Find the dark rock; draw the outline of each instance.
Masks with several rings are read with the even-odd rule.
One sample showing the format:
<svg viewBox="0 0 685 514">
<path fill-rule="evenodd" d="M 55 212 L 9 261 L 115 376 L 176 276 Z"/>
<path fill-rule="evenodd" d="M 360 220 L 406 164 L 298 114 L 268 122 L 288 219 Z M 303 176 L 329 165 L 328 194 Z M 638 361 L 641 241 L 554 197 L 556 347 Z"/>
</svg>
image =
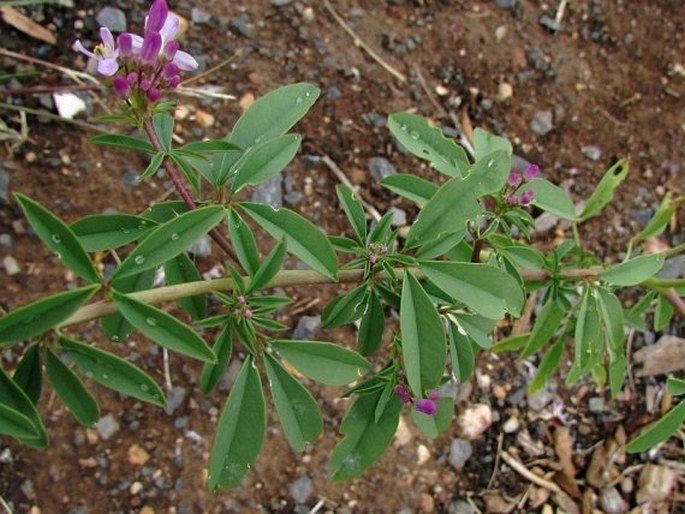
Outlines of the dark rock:
<svg viewBox="0 0 685 514">
<path fill-rule="evenodd" d="M 495 2 L 498 7 L 508 9 L 513 8 L 517 5 L 518 1 L 519 0 L 495 0 Z"/>
<path fill-rule="evenodd" d="M 383 179 L 390 176 L 395 175 L 397 172 L 396 168 L 384 157 L 374 157 L 369 160 L 368 168 L 374 178 L 379 182 Z"/>
<path fill-rule="evenodd" d="M 283 179 L 280 173 L 273 177 L 266 182 L 259 185 L 254 191 L 251 198 L 252 202 L 260 202 L 270 204 L 272 207 L 277 208 L 281 207 L 283 202 L 282 193 L 282 185 Z"/>
<path fill-rule="evenodd" d="M 554 33 L 559 31 L 563 28 L 560 22 L 559 22 L 553 17 L 543 13 L 539 20 L 540 25 L 544 28 Z"/>
<path fill-rule="evenodd" d="M 171 389 L 167 396 L 168 403 L 165 412 L 169 415 L 173 414 L 182 404 L 186 394 L 186 389 L 180 386 L 176 386 Z"/>
<path fill-rule="evenodd" d="M 298 321 L 292 337 L 295 340 L 311 340 L 315 334 L 321 327 L 321 318 L 318 314 L 313 316 L 302 316 Z"/>
<path fill-rule="evenodd" d="M 554 128 L 553 121 L 553 115 L 551 110 L 542 110 L 536 112 L 533 119 L 530 123 L 530 127 L 532 131 L 538 135 L 543 136 L 547 134 Z"/>
<path fill-rule="evenodd" d="M 234 31 L 245 37 L 249 39 L 254 36 L 254 30 L 248 25 L 248 21 L 247 16 L 244 15 L 239 17 L 231 22 L 231 26 Z"/>
<path fill-rule="evenodd" d="M 302 475 L 290 485 L 290 493 L 296 503 L 300 504 L 304 504 L 311 495 L 313 491 L 313 485 L 312 481 L 310 477 L 306 475 Z"/>
<path fill-rule="evenodd" d="M 327 99 L 333 101 L 337 100 L 342 97 L 342 93 L 336 86 L 332 86 L 328 89 L 327 94 Z"/>
<path fill-rule="evenodd" d="M 473 451 L 472 445 L 469 441 L 462 439 L 453 439 L 451 443 L 449 456 L 448 459 L 450 465 L 456 470 L 461 470 L 472 455 Z"/>
<path fill-rule="evenodd" d="M 8 191 L 10 179 L 9 174 L 5 169 L 0 163 L 0 205 L 8 204 Z"/>
</svg>

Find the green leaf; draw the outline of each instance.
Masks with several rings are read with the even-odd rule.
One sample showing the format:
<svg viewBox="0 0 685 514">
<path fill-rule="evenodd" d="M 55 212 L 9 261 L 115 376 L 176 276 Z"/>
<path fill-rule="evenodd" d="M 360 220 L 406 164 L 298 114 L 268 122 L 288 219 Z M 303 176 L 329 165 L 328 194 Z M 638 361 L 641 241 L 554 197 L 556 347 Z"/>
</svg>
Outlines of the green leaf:
<svg viewBox="0 0 685 514">
<path fill-rule="evenodd" d="M 360 355 L 369 356 L 376 352 L 380 345 L 385 327 L 385 317 L 382 303 L 376 294 L 371 293 L 364 313 L 361 322 L 358 333 L 358 343 Z"/>
<path fill-rule="evenodd" d="M 460 332 L 456 324 L 450 322 L 448 331 L 450 346 L 450 352 L 452 368 L 452 372 L 458 383 L 464 383 L 469 379 L 475 368 L 475 357 L 471 343 L 468 337 Z"/>
<path fill-rule="evenodd" d="M 478 263 L 434 261 L 421 262 L 421 269 L 429 280 L 445 293 L 466 305 L 482 316 L 493 319 L 502 319 L 507 311 L 517 316 L 521 311 L 524 303 L 524 294 L 518 282 L 509 274 L 495 267 Z"/>
<path fill-rule="evenodd" d="M 122 315 L 139 331 L 148 338 L 169 349 L 188 356 L 207 362 L 216 363 L 216 356 L 205 342 L 192 328 L 165 312 L 152 306 L 115 291 L 112 296 L 114 301 Z"/>
<path fill-rule="evenodd" d="M 157 203 L 146 209 L 141 215 L 143 218 L 155 221 L 157 223 L 164 223 L 175 218 L 179 215 L 191 210 L 183 200 L 174 200 Z"/>
<path fill-rule="evenodd" d="M 670 191 L 664 197 L 659 207 L 642 231 L 632 238 L 634 242 L 636 242 L 660 235 L 665 229 L 671 220 L 679 205 L 685 203 L 685 198 L 680 198 L 674 201 Z"/>
<path fill-rule="evenodd" d="M 480 214 L 480 208 L 474 193 L 473 183 L 459 177 L 455 177 L 442 186 L 420 212 L 416 220 L 412 226 L 407 237 L 406 244 L 409 248 L 421 245 L 431 241 L 447 233 L 461 232 L 465 230 L 467 221 L 474 219 Z M 459 197 L 459 201 L 454 200 Z"/>
<path fill-rule="evenodd" d="M 510 153 L 502 150 L 496 150 L 486 155 L 482 158 L 477 160 L 470 170 L 469 179 L 476 182 L 474 192 L 477 197 L 488 195 L 498 192 L 506 185 L 511 167 L 511 158 Z"/>
<path fill-rule="evenodd" d="M 595 216 L 601 212 L 607 204 L 612 201 L 614 191 L 625 179 L 629 171 L 629 164 L 627 160 L 622 159 L 612 166 L 604 175 L 593 191 L 584 208 L 579 217 L 583 221 Z"/>
<path fill-rule="evenodd" d="M 469 165 L 468 158 L 464 149 L 451 140 L 446 138 L 438 127 L 430 126 L 427 120 L 420 116 L 405 112 L 391 114 L 388 119 L 388 128 L 395 138 L 410 152 L 416 156 L 431 163 L 437 171 L 452 177 L 465 176 Z"/>
<path fill-rule="evenodd" d="M 454 313 L 451 317 L 472 340 L 482 348 L 490 348 L 492 345 L 491 335 L 496 325 L 496 320 L 490 319 L 476 314 Z"/>
<path fill-rule="evenodd" d="M 525 347 L 530 337 L 531 333 L 527 332 L 522 334 L 514 335 L 502 339 L 490 348 L 494 352 L 508 352 L 517 351 Z"/>
<path fill-rule="evenodd" d="M 367 243 L 372 242 L 380 243 L 385 241 L 392 229 L 392 224 L 394 217 L 394 211 L 388 211 L 382 217 L 373 227 L 367 238 Z"/>
<path fill-rule="evenodd" d="M 155 268 L 183 252 L 200 237 L 209 231 L 224 218 L 224 209 L 219 206 L 206 206 L 187 212 L 157 227 L 131 252 L 114 273 L 113 278 L 118 278 L 139 273 L 145 270 Z"/>
<path fill-rule="evenodd" d="M 92 426 L 97 422 L 100 416 L 100 409 L 94 397 L 89 393 L 80 379 L 49 347 L 46 352 L 46 371 L 54 390 L 66 407 L 80 423 L 86 426 Z"/>
<path fill-rule="evenodd" d="M 173 133 L 174 120 L 173 116 L 168 113 L 160 113 L 153 116 L 153 124 L 154 130 L 162 146 L 166 152 L 170 152 L 171 148 Z"/>
<path fill-rule="evenodd" d="M 545 268 L 546 264 L 544 256 L 539 250 L 528 246 L 518 245 L 512 245 L 502 249 L 503 255 L 518 266 L 535 271 L 539 271 Z"/>
<path fill-rule="evenodd" d="M 420 206 L 426 205 L 439 189 L 437 185 L 427 180 L 414 175 L 400 173 L 384 178 L 381 182 L 382 186 L 396 194 L 409 200 Z"/>
<path fill-rule="evenodd" d="M 171 158 L 183 174 L 185 178 L 191 186 L 194 192 L 199 195 L 200 189 L 200 181 L 198 171 L 187 159 L 184 155 L 174 151 L 167 155 Z"/>
<path fill-rule="evenodd" d="M 68 318 L 98 290 L 100 286 L 96 284 L 86 287 L 56 294 L 18 308 L 0 318 L 0 343 L 13 343 L 28 339 L 44 332 L 56 326 Z"/>
<path fill-rule="evenodd" d="M 29 418 L 20 412 L 5 404 L 0 402 L 0 434 L 5 434 L 23 441 L 35 439 L 40 435 Z"/>
<path fill-rule="evenodd" d="M 142 174 L 138 178 L 139 182 L 154 175 L 162 164 L 167 154 L 163 152 L 158 152 L 152 156 L 150 162 Z"/>
<path fill-rule="evenodd" d="M 40 356 L 40 345 L 37 342 L 28 348 L 24 354 L 12 378 L 15 383 L 23 390 L 34 405 L 36 405 L 40 396 L 42 388 L 42 370 Z"/>
<path fill-rule="evenodd" d="M 636 285 L 654 275 L 663 267 L 665 257 L 661 254 L 653 254 L 651 255 L 644 255 L 628 260 L 598 274 L 600 278 L 613 285 L 624 287 Z"/>
<path fill-rule="evenodd" d="M 56 252 L 62 262 L 79 276 L 88 282 L 100 282 L 100 277 L 94 265 L 70 228 L 61 220 L 51 212 L 36 202 L 16 192 L 15 196 L 36 234 L 51 251 Z"/>
<path fill-rule="evenodd" d="M 539 366 L 535 377 L 529 386 L 529 390 L 531 394 L 535 393 L 544 387 L 548 382 L 550 378 L 560 364 L 565 344 L 565 338 L 560 338 L 544 356 Z"/>
<path fill-rule="evenodd" d="M 36 408 L 24 391 L 13 381 L 4 369 L 0 365 L 0 405 L 4 404 L 8 408 L 15 411 L 28 419 L 34 427 L 30 436 L 16 436 L 25 444 L 32 447 L 39 448 L 47 446 L 49 441 L 48 435 Z M 4 417 L 0 412 L 0 419 L 4 418 L 4 425 L 9 427 L 10 423 L 18 429 L 20 425 L 26 429 L 25 420 L 15 415 L 5 408 Z"/>
<path fill-rule="evenodd" d="M 254 276 L 260 265 L 259 253 L 253 233 L 249 227 L 235 210 L 231 209 L 228 216 L 228 225 L 230 238 L 237 255 L 239 261 L 241 265 L 250 276 Z"/>
<path fill-rule="evenodd" d="M 503 137 L 492 134 L 480 128 L 476 128 L 473 132 L 473 138 L 474 152 L 476 161 L 480 160 L 492 152 L 497 151 L 503 151 L 510 157 L 514 151 L 509 140 Z"/>
<path fill-rule="evenodd" d="M 154 147 L 147 141 L 139 138 L 117 134 L 101 134 L 90 139 L 89 142 L 92 144 L 106 145 L 110 146 L 130 149 L 150 154 L 151 155 L 156 153 Z"/>
<path fill-rule="evenodd" d="M 276 240 L 285 239 L 288 252 L 292 253 L 310 267 L 328 277 L 335 278 L 337 270 L 337 260 L 334 250 L 325 235 L 313 224 L 298 214 L 285 208 L 275 209 L 268 205 L 246 202 L 241 202 L 240 206 L 263 228 Z"/>
<path fill-rule="evenodd" d="M 266 429 L 266 414 L 264 397 L 258 372 L 250 356 L 245 361 L 232 388 L 220 417 L 210 459 L 208 484 L 209 490 L 214 491 L 219 487 L 235 487 L 239 485 L 247 471 L 258 455 L 264 440 Z"/>
<path fill-rule="evenodd" d="M 228 139 L 232 143 L 246 149 L 260 142 L 265 141 L 284 134 L 304 116 L 319 97 L 320 91 L 316 86 L 306 83 L 298 83 L 279 88 L 256 100 L 236 123 Z"/>
<path fill-rule="evenodd" d="M 550 213 L 562 218 L 573 221 L 577 220 L 577 218 L 575 206 L 565 191 L 557 186 L 544 179 L 539 178 L 535 178 L 527 184 L 525 189 L 529 188 L 535 191 L 531 203 L 536 206 Z"/>
<path fill-rule="evenodd" d="M 669 393 L 674 396 L 685 395 L 685 380 L 672 377 L 667 378 L 667 389 Z"/>
<path fill-rule="evenodd" d="M 206 363 L 203 366 L 200 378 L 200 388 L 205 394 L 209 394 L 219 384 L 225 373 L 229 364 L 232 352 L 232 338 L 233 334 L 232 325 L 228 324 L 224 328 L 217 339 L 213 347 L 213 351 L 217 356 L 217 360 L 216 364 Z"/>
<path fill-rule="evenodd" d="M 443 256 L 455 248 L 459 243 L 463 242 L 466 233 L 466 229 L 461 231 L 452 233 L 445 233 L 433 240 L 425 243 L 416 251 L 416 257 L 420 259 L 434 259 Z M 465 258 L 466 261 L 470 260 L 471 252 L 471 248 L 469 245 L 467 255 Z M 452 256 L 450 256 L 450 260 L 462 260 L 460 259 L 456 259 Z M 465 242 L 462 244 L 468 246 Z"/>
<path fill-rule="evenodd" d="M 623 310 L 620 302 L 616 295 L 607 289 L 602 287 L 596 287 L 595 290 L 597 294 L 598 305 L 604 326 L 605 333 L 610 344 L 609 350 L 615 353 L 625 353 L 625 348 L 624 343 L 626 336 L 624 328 L 624 319 Z"/>
<path fill-rule="evenodd" d="M 280 354 L 282 358 L 304 375 L 319 382 L 331 385 L 345 385 L 359 378 L 362 373 L 367 371 L 369 364 L 367 360 L 354 351 L 327 342 L 292 340 L 269 340 L 268 345 Z"/>
<path fill-rule="evenodd" d="M 197 141 L 185 144 L 181 147 L 176 149 L 176 151 L 197 152 L 203 153 L 212 152 L 219 152 L 223 153 L 231 151 L 243 151 L 240 147 L 235 144 L 225 140 L 207 140 L 203 141 Z"/>
<path fill-rule="evenodd" d="M 284 240 L 281 240 L 270 252 L 256 271 L 246 291 L 246 295 L 260 290 L 266 286 L 280 270 L 284 260 L 286 252 L 286 245 Z"/>
<path fill-rule="evenodd" d="M 323 328 L 332 328 L 344 325 L 352 322 L 361 318 L 366 309 L 367 297 L 367 286 L 363 284 L 349 292 L 338 296 L 331 301 L 323 310 L 322 315 Z"/>
<path fill-rule="evenodd" d="M 429 389 L 435 389 L 439 384 L 446 364 L 446 352 L 445 337 L 442 322 L 435 306 L 418 281 L 410 272 L 404 274 L 400 313 L 400 326 L 405 368 L 408 382 L 414 394 L 419 396 Z"/>
<path fill-rule="evenodd" d="M 366 241 L 367 231 L 367 223 L 363 208 L 360 202 L 351 190 L 347 187 L 339 184 L 336 188 L 336 192 L 339 202 L 345 213 L 358 239 L 362 244 Z"/>
<path fill-rule="evenodd" d="M 83 247 L 88 252 L 104 251 L 123 246 L 141 238 L 155 226 L 156 222 L 139 216 L 123 214 L 113 214 L 109 215 L 93 215 L 82 218 L 72 224 L 71 228 Z"/>
<path fill-rule="evenodd" d="M 88 378 L 108 388 L 121 393 L 161 407 L 166 408 L 167 403 L 164 393 L 157 383 L 147 374 L 135 365 L 111 353 L 96 348 L 61 335 L 58 341 L 60 347 L 67 355 L 74 365 L 85 373 Z"/>
<path fill-rule="evenodd" d="M 654 311 L 654 318 L 653 327 L 654 331 L 659 332 L 663 330 L 669 323 L 674 313 L 674 307 L 664 296 L 660 295 L 657 301 L 657 305 Z"/>
<path fill-rule="evenodd" d="M 599 314 L 596 307 L 596 303 L 593 297 L 589 294 L 585 294 L 581 303 L 576 323 L 574 336 L 575 340 L 574 362 L 567 378 L 567 384 L 572 384 L 590 371 L 593 367 L 596 361 L 600 358 L 601 346 L 601 326 Z"/>
<path fill-rule="evenodd" d="M 392 395 L 385 408 L 381 417 L 376 421 L 374 417 L 376 406 L 382 393 L 382 389 L 368 394 L 360 395 L 347 413 L 341 424 L 340 432 L 346 436 L 334 449 L 329 461 L 329 467 L 332 479 L 336 481 L 352 479 L 359 476 L 380 458 L 391 442 L 399 422 L 399 414 L 403 403 L 398 396 Z"/>
<path fill-rule="evenodd" d="M 661 442 L 667 439 L 678 431 L 685 420 L 685 401 L 681 401 L 677 406 L 673 408 L 658 421 L 653 424 L 638 436 L 630 441 L 626 446 L 627 453 L 637 453 L 649 450 Z"/>
<path fill-rule="evenodd" d="M 264 353 L 264 362 L 275 407 L 285 435 L 291 447 L 296 451 L 300 452 L 304 451 L 306 442 L 314 442 L 322 432 L 323 423 L 319 409 L 312 396 L 306 388 L 297 380 L 273 357 L 269 353 Z"/>
<path fill-rule="evenodd" d="M 437 410 L 435 414 L 431 416 L 418 411 L 414 407 L 411 411 L 412 417 L 417 426 L 424 434 L 430 438 L 435 438 L 449 427 L 454 413 L 454 400 L 450 397 L 442 397 L 437 400 Z"/>
<path fill-rule="evenodd" d="M 216 153 L 202 159 L 190 157 L 188 161 L 206 180 L 216 187 L 223 186 L 233 174 L 235 165 L 245 153 L 241 150 L 236 150 L 232 151 L 225 151 L 220 153 Z M 180 151 L 176 149 L 176 154 Z"/>
<path fill-rule="evenodd" d="M 536 319 L 533 330 L 523 351 L 520 357 L 521 360 L 525 359 L 539 351 L 554 335 L 561 327 L 563 321 L 566 316 L 566 310 L 550 295 Z"/>
<path fill-rule="evenodd" d="M 120 293 L 126 293 L 145 290 L 151 288 L 154 281 L 155 273 L 155 269 L 150 269 L 141 273 L 116 279 L 112 281 L 112 289 Z M 134 327 L 118 312 L 104 317 L 100 320 L 103 331 L 110 340 L 114 342 L 121 342 L 128 338 L 130 334 L 134 331 Z"/>
<path fill-rule="evenodd" d="M 165 279 L 167 285 L 171 285 L 180 284 L 203 280 L 195 265 L 186 253 L 181 253 L 174 258 L 169 260 L 164 263 Z M 181 308 L 189 314 L 195 321 L 205 317 L 207 305 L 206 295 L 201 294 L 177 299 L 177 301 Z"/>
<path fill-rule="evenodd" d="M 249 152 L 245 153 L 237 163 L 234 168 L 235 175 L 231 190 L 235 194 L 246 185 L 257 185 L 263 183 L 283 170 L 292 160 L 296 154 L 301 144 L 301 135 L 288 134 L 260 142 L 251 148 Z"/>
</svg>

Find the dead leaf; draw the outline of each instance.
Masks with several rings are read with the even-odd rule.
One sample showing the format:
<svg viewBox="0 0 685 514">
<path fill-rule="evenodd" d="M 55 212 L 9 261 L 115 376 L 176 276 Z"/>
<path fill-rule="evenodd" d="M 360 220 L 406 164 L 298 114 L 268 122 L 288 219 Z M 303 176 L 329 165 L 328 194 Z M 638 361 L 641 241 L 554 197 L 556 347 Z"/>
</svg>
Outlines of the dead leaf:
<svg viewBox="0 0 685 514">
<path fill-rule="evenodd" d="M 486 508 L 486 512 L 490 514 L 508 514 L 516 508 L 516 503 L 507 500 L 497 493 L 489 492 L 482 495 Z"/>
<path fill-rule="evenodd" d="M 546 503 L 550 496 L 551 492 L 548 488 L 539 487 L 532 486 L 528 498 L 528 507 L 536 511 Z"/>
<path fill-rule="evenodd" d="M 609 465 L 607 451 L 604 445 L 600 445 L 595 448 L 586 476 L 587 482 L 599 490 L 605 484 L 606 480 L 605 474 Z"/>
<path fill-rule="evenodd" d="M 568 514 L 581 514 L 580 508 L 578 506 L 569 495 L 562 491 L 559 491 L 553 495 L 553 500 L 560 508 L 562 510 Z"/>
<path fill-rule="evenodd" d="M 667 467 L 651 464 L 647 464 L 642 470 L 639 479 L 639 489 L 636 496 L 637 503 L 641 504 L 647 502 L 658 502 L 666 500 L 672 492 L 677 482 L 678 478 L 676 472 Z"/>
<path fill-rule="evenodd" d="M 670 335 L 663 335 L 655 344 L 644 347 L 634 353 L 634 362 L 643 364 L 643 368 L 637 372 L 637 376 L 650 376 L 669 373 L 679 370 L 685 369 L 685 339 Z"/>
<path fill-rule="evenodd" d="M 56 39 L 54 34 L 49 30 L 31 20 L 12 7 L 8 6 L 0 6 L 0 13 L 4 21 L 16 29 L 33 38 L 43 41 L 52 45 L 56 45 Z"/>
<path fill-rule="evenodd" d="M 555 452 L 559 460 L 563 472 L 567 477 L 573 481 L 575 480 L 576 471 L 573 461 L 573 445 L 574 441 L 569 428 L 564 426 L 560 426 L 555 430 L 553 435 Z"/>
</svg>

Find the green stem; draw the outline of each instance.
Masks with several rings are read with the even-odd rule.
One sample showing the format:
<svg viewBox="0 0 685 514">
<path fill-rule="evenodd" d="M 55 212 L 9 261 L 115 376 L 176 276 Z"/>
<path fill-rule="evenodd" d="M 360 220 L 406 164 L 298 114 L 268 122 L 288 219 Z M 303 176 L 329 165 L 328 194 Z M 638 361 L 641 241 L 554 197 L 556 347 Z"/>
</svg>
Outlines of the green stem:
<svg viewBox="0 0 685 514">
<path fill-rule="evenodd" d="M 652 277 L 639 284 L 642 286 L 647 288 L 656 289 L 660 289 L 681 287 L 685 287 L 685 278 L 660 278 Z"/>
</svg>

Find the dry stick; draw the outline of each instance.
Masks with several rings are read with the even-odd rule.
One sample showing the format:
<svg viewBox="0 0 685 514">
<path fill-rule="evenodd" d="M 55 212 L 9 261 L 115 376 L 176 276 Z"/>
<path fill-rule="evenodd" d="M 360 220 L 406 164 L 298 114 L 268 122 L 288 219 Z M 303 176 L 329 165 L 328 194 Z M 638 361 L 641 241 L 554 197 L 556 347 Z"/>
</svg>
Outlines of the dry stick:
<svg viewBox="0 0 685 514">
<path fill-rule="evenodd" d="M 163 164 L 177 191 L 183 200 L 190 209 L 194 209 L 197 207 L 193 199 L 181 180 L 179 174 L 170 158 L 165 155 Z M 218 229 L 214 228 L 208 232 L 211 238 L 215 241 L 236 265 L 238 265 L 238 259 L 230 243 Z M 159 139 L 149 118 L 145 123 L 144 128 L 155 150 L 163 152 L 164 148 Z"/>
<path fill-rule="evenodd" d="M 10 57 L 40 65 L 60 71 L 71 78 L 78 83 L 80 79 L 90 82 L 98 86 L 101 86 L 100 82 L 95 78 L 87 73 L 81 72 L 30 56 L 8 50 L 4 48 L 0 48 L 0 55 L 4 55 Z"/>
<path fill-rule="evenodd" d="M 522 476 L 537 485 L 547 489 L 555 493 L 560 493 L 561 489 L 558 485 L 543 478 L 529 471 L 525 466 L 506 451 L 501 451 L 501 458 L 513 469 Z"/>
<path fill-rule="evenodd" d="M 328 155 L 324 154 L 321 158 L 321 160 L 333 173 L 341 183 L 357 194 L 362 204 L 375 220 L 377 223 L 382 217 L 382 216 L 377 209 L 376 209 L 362 198 L 358 187 L 353 185 L 344 173 Z"/>
<path fill-rule="evenodd" d="M 241 57 L 245 50 L 245 47 L 241 47 L 231 56 L 218 64 L 207 70 L 197 75 L 191 77 L 181 82 L 181 86 L 184 86 L 192 82 L 195 82 L 212 74 L 228 64 L 238 57 Z"/>
<path fill-rule="evenodd" d="M 82 84 L 77 85 L 57 86 L 45 87 L 47 86 L 25 87 L 13 89 L 0 89 L 0 96 L 35 94 L 45 94 L 58 93 L 68 91 L 97 91 L 101 89 L 99 86 Z"/>
<path fill-rule="evenodd" d="M 567 0 L 561 0 L 556 13 L 555 20 L 556 25 L 560 25 L 561 22 L 563 18 L 567 2 Z"/>
<path fill-rule="evenodd" d="M 503 449 L 503 443 L 504 433 L 500 432 L 498 436 L 498 440 L 497 451 L 493 469 L 490 479 L 487 485 L 486 490 L 491 488 L 493 485 L 498 472 L 498 468 L 501 456 Z"/>
<path fill-rule="evenodd" d="M 44 110 L 36 109 L 4 103 L 0 103 L 0 109 L 3 109 L 21 112 L 44 117 L 53 120 L 71 124 L 83 128 L 102 133 L 110 133 L 107 129 L 79 120 L 65 118 L 54 114 Z"/>
<path fill-rule="evenodd" d="M 323 3 L 338 24 L 353 38 L 355 46 L 359 46 L 368 53 L 370 57 L 378 63 L 382 67 L 396 78 L 403 83 L 407 81 L 406 77 L 402 73 L 398 71 L 389 64 L 358 36 L 354 31 L 342 18 L 334 9 L 328 0 L 324 0 Z"/>
<path fill-rule="evenodd" d="M 448 115 L 447 111 L 442 107 L 432 93 L 422 73 L 418 64 L 414 64 L 413 68 L 426 95 L 429 100 L 440 114 L 442 116 L 447 117 Z"/>
</svg>

